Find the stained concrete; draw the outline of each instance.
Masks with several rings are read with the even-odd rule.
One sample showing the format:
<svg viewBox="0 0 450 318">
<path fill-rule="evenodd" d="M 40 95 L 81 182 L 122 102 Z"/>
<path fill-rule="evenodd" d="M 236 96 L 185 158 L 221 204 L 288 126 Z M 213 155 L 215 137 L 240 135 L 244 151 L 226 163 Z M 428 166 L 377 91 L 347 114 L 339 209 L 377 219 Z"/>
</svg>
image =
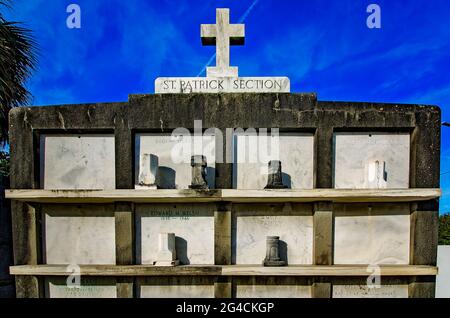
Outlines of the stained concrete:
<svg viewBox="0 0 450 318">
<path fill-rule="evenodd" d="M 410 209 L 409 204 L 397 205 L 372 205 L 356 204 L 348 205 L 342 204 L 335 206 L 334 233 L 334 264 L 409 264 L 410 260 Z"/>
<path fill-rule="evenodd" d="M 232 243 L 232 258 L 234 264 L 254 264 L 261 265 L 266 255 L 266 236 L 280 236 L 280 257 L 290 265 L 299 264 L 313 264 L 313 222 L 312 209 L 310 205 L 277 205 L 273 207 L 258 205 L 241 205 L 235 206 L 235 211 L 232 229 L 233 236 Z"/>
<path fill-rule="evenodd" d="M 277 136 L 265 135 L 256 136 L 248 135 L 236 135 L 233 141 L 234 158 L 233 173 L 234 188 L 241 189 L 262 189 L 267 185 L 268 177 L 268 162 L 271 160 L 280 160 L 282 167 L 282 177 L 283 185 L 292 189 L 312 189 L 314 186 L 314 137 L 312 134 L 290 133 L 281 133 Z"/>
<path fill-rule="evenodd" d="M 334 134 L 334 187 L 346 189 L 371 188 L 409 188 L 410 162 L 410 133 L 404 133 L 356 132 L 343 132 Z M 368 169 L 370 163 L 377 161 L 385 164 L 383 176 L 379 176 L 382 182 L 371 182 Z"/>
<path fill-rule="evenodd" d="M 80 282 L 80 286 L 71 288 L 67 286 L 66 278 L 47 278 L 45 281 L 45 293 L 48 298 L 117 298 L 117 290 L 114 279 L 110 278 L 82 278 Z"/>
<path fill-rule="evenodd" d="M 145 134 L 137 134 L 135 138 L 135 187 L 140 188 L 138 184 L 141 164 L 144 154 L 151 154 L 158 157 L 159 165 L 156 181 L 159 187 L 165 189 L 188 189 L 192 179 L 191 155 L 202 155 L 206 156 L 207 164 L 207 173 L 206 180 L 210 189 L 215 188 L 215 141 L 214 136 L 203 136 L 197 139 L 192 136 L 180 136 L 176 137 L 169 134 L 147 133 Z M 197 142 L 202 143 L 200 149 L 197 149 Z"/>
<path fill-rule="evenodd" d="M 116 264 L 115 232 L 115 222 L 113 205 L 93 205 L 89 206 L 85 205 L 46 205 L 43 207 L 44 227 L 44 261 L 48 264 Z"/>
<path fill-rule="evenodd" d="M 283 130 L 314 134 L 315 163 L 314 183 L 316 188 L 331 188 L 333 184 L 333 132 L 352 131 L 402 132 L 411 135 L 409 187 L 428 188 L 439 188 L 439 162 L 441 117 L 439 108 L 434 106 L 318 101 L 315 94 L 165 94 L 149 95 L 131 95 L 128 102 L 24 108 L 16 109 L 10 113 L 11 170 L 12 174 L 11 187 L 15 189 L 35 189 L 45 186 L 40 184 L 38 154 L 43 152 L 37 141 L 44 134 L 68 134 L 85 133 L 114 134 L 115 162 L 115 188 L 132 190 L 135 186 L 134 173 L 134 134 L 141 132 L 169 133 L 176 127 L 193 128 L 194 120 L 202 120 L 203 127 L 217 127 L 223 129 L 230 127 L 279 127 Z M 19 216 L 14 220 L 15 260 L 18 265 L 41 261 L 33 254 L 36 247 L 33 238 L 39 237 L 39 229 L 35 232 L 31 226 L 38 221 L 32 213 L 23 213 L 23 205 L 15 204 L 13 214 Z M 425 231 L 426 226 L 438 209 L 438 204 L 433 204 L 428 216 L 419 220 L 414 248 L 418 251 L 431 251 L 435 248 L 429 234 L 435 231 Z M 224 163 L 215 166 L 215 183 L 217 188 L 232 188 L 232 165 Z M 39 282 L 30 280 L 19 286 L 18 295 L 37 295 Z M 436 260 L 432 253 L 421 252 L 410 262 L 415 263 L 431 264 Z M 425 205 L 420 203 L 419 208 L 424 209 Z"/>
<path fill-rule="evenodd" d="M 147 277 L 137 279 L 137 296 L 141 298 L 214 298 L 214 278 L 210 277 Z"/>
<path fill-rule="evenodd" d="M 402 285 L 382 285 L 377 288 L 370 288 L 365 285 L 333 285 L 333 298 L 408 298 L 408 284 Z"/>
<path fill-rule="evenodd" d="M 41 184 L 44 189 L 115 189 L 115 160 L 114 135 L 86 134 L 75 135 L 69 134 L 53 134 L 51 135 L 42 135 L 40 140 L 41 156 Z"/>
<path fill-rule="evenodd" d="M 154 204 L 152 205 L 140 204 L 136 206 L 136 217 L 137 259 L 140 264 L 152 264 L 157 260 L 158 250 L 158 239 L 159 233 L 164 233 L 169 232 L 175 234 L 175 240 L 177 257 L 181 264 L 185 265 L 204 264 L 214 264 L 214 205 L 204 204 L 199 206 L 194 204 Z"/>
</svg>

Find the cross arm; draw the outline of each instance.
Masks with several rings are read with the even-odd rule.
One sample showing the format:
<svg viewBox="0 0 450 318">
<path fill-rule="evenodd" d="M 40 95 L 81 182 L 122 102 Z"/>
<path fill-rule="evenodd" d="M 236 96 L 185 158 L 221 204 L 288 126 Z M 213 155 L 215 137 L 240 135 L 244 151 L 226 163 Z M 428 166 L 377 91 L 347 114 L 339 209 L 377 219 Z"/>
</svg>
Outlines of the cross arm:
<svg viewBox="0 0 450 318">
<path fill-rule="evenodd" d="M 245 25 L 243 24 L 232 24 L 228 26 L 228 30 L 230 37 L 230 44 L 233 45 L 244 45 L 245 37 Z"/>
<path fill-rule="evenodd" d="M 201 34 L 202 44 L 205 45 L 216 45 L 216 38 L 217 34 L 216 25 L 210 24 L 202 24 L 201 27 Z"/>
</svg>

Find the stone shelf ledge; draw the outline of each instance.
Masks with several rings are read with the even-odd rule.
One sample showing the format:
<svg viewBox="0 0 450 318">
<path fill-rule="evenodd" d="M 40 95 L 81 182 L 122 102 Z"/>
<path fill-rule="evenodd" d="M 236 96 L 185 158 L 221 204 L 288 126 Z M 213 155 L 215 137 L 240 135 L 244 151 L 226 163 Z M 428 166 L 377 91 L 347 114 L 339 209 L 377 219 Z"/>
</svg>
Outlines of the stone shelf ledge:
<svg viewBox="0 0 450 318">
<path fill-rule="evenodd" d="M 216 276 L 221 275 L 222 270 L 221 266 L 211 265 L 197 265 L 175 266 L 132 265 L 80 265 L 81 276 Z M 10 275 L 57 276 L 67 276 L 73 274 L 73 266 L 68 271 L 68 265 L 19 265 L 19 266 L 10 266 Z"/>
<path fill-rule="evenodd" d="M 354 277 L 361 276 L 368 277 L 373 270 L 368 270 L 368 265 L 332 265 L 328 266 L 314 265 L 295 265 L 280 267 L 265 267 L 257 265 L 190 265 L 184 266 L 166 267 L 147 265 L 80 265 L 81 276 L 194 276 L 339 276 L 350 276 Z M 10 275 L 16 275 L 49 276 L 67 276 L 74 273 L 68 270 L 67 265 L 20 265 L 20 266 L 10 266 Z M 416 265 L 380 265 L 380 274 L 383 276 L 434 276 L 438 274 L 438 268 L 434 266 Z"/>
<path fill-rule="evenodd" d="M 222 266 L 222 275 L 225 276 L 363 276 L 367 277 L 374 271 L 372 266 L 370 271 L 367 265 L 332 265 L 328 266 L 318 265 L 312 265 L 276 267 L 253 266 L 241 265 Z M 384 276 L 432 276 L 437 275 L 438 271 L 437 267 L 432 266 L 414 265 L 380 265 L 380 274 Z"/>
<path fill-rule="evenodd" d="M 132 189 L 102 190 L 45 190 L 39 189 L 27 190 L 23 189 L 17 190 L 6 190 L 6 199 L 38 203 L 108 203 L 119 202 L 152 203 L 202 203 L 223 201 L 237 203 L 271 203 L 294 202 L 303 203 L 325 201 L 339 203 L 366 203 L 389 202 L 404 202 L 425 201 L 441 197 L 441 189 L 411 188 L 409 189 L 328 189 L 294 190 L 289 189 L 273 190 L 251 190 L 229 189 L 207 190 L 139 190 Z"/>
</svg>

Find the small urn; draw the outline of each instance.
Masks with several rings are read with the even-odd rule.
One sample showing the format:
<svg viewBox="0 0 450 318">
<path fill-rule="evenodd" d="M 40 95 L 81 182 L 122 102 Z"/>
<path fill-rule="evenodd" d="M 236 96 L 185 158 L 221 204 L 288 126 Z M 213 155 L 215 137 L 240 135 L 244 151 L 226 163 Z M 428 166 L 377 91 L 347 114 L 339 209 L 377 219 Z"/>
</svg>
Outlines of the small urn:
<svg viewBox="0 0 450 318">
<path fill-rule="evenodd" d="M 281 161 L 277 160 L 270 160 L 268 164 L 268 181 L 266 186 L 265 189 L 280 189 L 287 188 L 287 186 L 284 186 L 282 182 L 282 176 Z"/>
<path fill-rule="evenodd" d="M 269 236 L 267 237 L 266 256 L 263 262 L 264 267 L 265 266 L 283 266 L 287 265 L 285 261 L 281 260 L 279 254 L 279 236 Z"/>
<path fill-rule="evenodd" d="M 173 233 L 159 233 L 159 242 L 158 249 L 157 260 L 153 262 L 153 265 L 158 266 L 174 266 L 179 265 L 179 261 L 176 259 L 176 255 L 175 234 Z"/>
<path fill-rule="evenodd" d="M 195 155 L 191 157 L 192 177 L 192 181 L 190 186 L 188 187 L 191 189 L 203 189 L 207 190 L 208 186 L 206 180 L 206 176 L 207 172 L 206 171 L 207 165 L 206 156 L 200 155 Z"/>
<path fill-rule="evenodd" d="M 138 184 L 143 188 L 153 189 L 157 189 L 156 181 L 159 163 L 158 157 L 152 154 L 147 153 L 142 155 L 140 167 L 139 182 Z"/>
</svg>

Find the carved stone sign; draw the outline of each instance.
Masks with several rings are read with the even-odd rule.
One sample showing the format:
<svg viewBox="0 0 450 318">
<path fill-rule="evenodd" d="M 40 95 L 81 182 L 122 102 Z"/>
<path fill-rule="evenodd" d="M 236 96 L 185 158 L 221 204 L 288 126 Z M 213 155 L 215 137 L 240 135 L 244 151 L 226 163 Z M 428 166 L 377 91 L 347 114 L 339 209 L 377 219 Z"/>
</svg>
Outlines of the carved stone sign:
<svg viewBox="0 0 450 318">
<path fill-rule="evenodd" d="M 180 78 L 160 77 L 155 80 L 155 93 L 218 93 L 222 92 L 235 93 L 251 93 L 290 92 L 290 80 L 286 77 L 232 77 L 214 78 L 188 77 Z"/>
<path fill-rule="evenodd" d="M 217 9 L 216 16 L 216 24 L 201 24 L 201 36 L 203 45 L 216 45 L 216 66 L 206 68 L 207 78 L 195 77 L 184 77 L 180 78 L 160 77 L 155 80 L 155 93 L 219 93 L 223 92 L 234 93 L 274 93 L 290 92 L 290 80 L 286 77 L 238 77 L 238 67 L 230 66 L 230 45 L 243 45 L 245 37 L 245 24 L 230 24 L 229 17 L 229 9 Z"/>
</svg>

